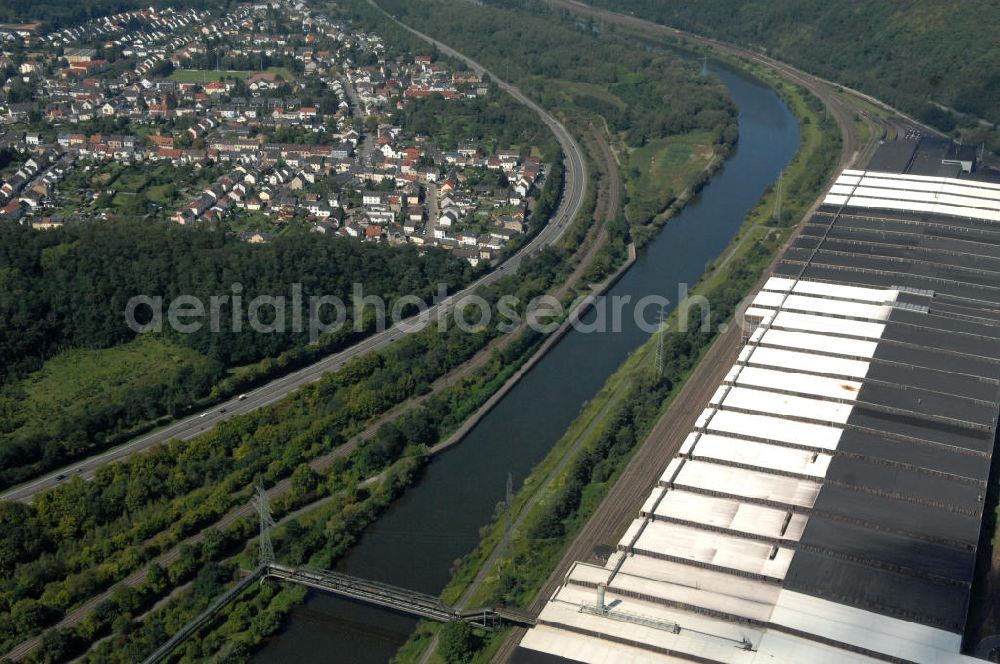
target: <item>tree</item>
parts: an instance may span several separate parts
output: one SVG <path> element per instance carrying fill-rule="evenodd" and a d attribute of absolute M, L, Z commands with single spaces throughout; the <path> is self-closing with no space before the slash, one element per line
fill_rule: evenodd
<path fill-rule="evenodd" d="M 292 472 L 291 483 L 293 492 L 299 497 L 305 496 L 315 490 L 318 485 L 320 478 L 318 474 L 311 468 L 308 463 L 302 463 Z"/>
<path fill-rule="evenodd" d="M 0 502 L 0 531 L 5 535 L 0 541 L 0 575 L 7 576 L 13 571 L 15 565 L 20 562 L 37 558 L 47 545 L 47 540 L 32 508 L 20 502 Z"/>
<path fill-rule="evenodd" d="M 216 562 L 209 562 L 202 567 L 199 571 L 194 582 L 194 590 L 197 595 L 203 597 L 214 597 L 220 594 L 225 585 L 232 577 L 231 570 Z"/>
<path fill-rule="evenodd" d="M 11 619 L 13 627 L 20 633 L 29 633 L 36 630 L 51 620 L 57 614 L 54 610 L 40 602 L 32 599 L 26 599 L 18 602 L 11 609 Z"/>
<path fill-rule="evenodd" d="M 159 594 L 165 590 L 169 581 L 166 571 L 157 563 L 152 563 L 147 571 L 146 584 L 152 593 Z"/>
<path fill-rule="evenodd" d="M 177 585 L 183 582 L 191 576 L 197 568 L 197 550 L 189 545 L 181 545 L 179 552 L 178 558 L 170 564 L 167 570 L 167 574 L 168 578 L 172 584 Z"/>
<path fill-rule="evenodd" d="M 533 524 L 528 533 L 528 537 L 532 539 L 546 539 L 560 537 L 564 534 L 565 530 L 562 521 L 553 509 L 548 509 L 540 516 L 535 524 Z"/>
<path fill-rule="evenodd" d="M 43 654 L 41 660 L 36 660 L 46 664 L 69 661 L 78 651 L 81 646 L 80 640 L 72 630 L 66 629 L 55 629 L 46 632 L 43 636 L 40 650 Z"/>
<path fill-rule="evenodd" d="M 222 532 L 217 528 L 212 528 L 206 531 L 201 546 L 201 554 L 203 560 L 214 560 L 220 557 L 226 546 L 226 539 Z"/>
<path fill-rule="evenodd" d="M 470 661 L 481 644 L 481 637 L 477 635 L 470 624 L 465 622 L 450 622 L 441 630 L 439 644 L 439 653 L 448 664 L 463 664 Z"/>

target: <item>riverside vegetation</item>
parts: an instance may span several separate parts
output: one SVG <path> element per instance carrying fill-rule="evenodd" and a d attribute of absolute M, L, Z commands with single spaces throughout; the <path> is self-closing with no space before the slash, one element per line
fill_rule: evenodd
<path fill-rule="evenodd" d="M 499 503 L 493 523 L 483 529 L 480 545 L 454 565 L 452 579 L 441 594 L 445 601 L 456 601 L 467 589 L 488 558 L 503 543 L 508 511 L 524 524 L 511 534 L 509 548 L 501 554 L 469 601 L 471 607 L 499 602 L 523 608 L 531 604 L 568 546 L 623 471 L 638 445 L 643 441 L 713 341 L 719 324 L 730 320 L 742 299 L 751 291 L 834 171 L 841 146 L 839 131 L 816 97 L 761 67 L 733 60 L 734 64 L 767 83 L 783 97 L 801 124 L 800 147 L 783 175 L 782 214 L 776 217 L 776 191 L 771 187 L 750 212 L 717 266 L 709 265 L 705 274 L 692 290 L 692 295 L 704 295 L 712 304 L 710 333 L 695 329 L 677 333 L 676 314 L 667 322 L 664 343 L 664 370 L 658 376 L 652 368 L 657 340 L 656 335 L 634 352 L 576 418 L 562 438 L 532 472 L 508 506 Z M 398 652 L 393 664 L 408 664 L 419 660 L 436 635 L 439 643 L 430 662 L 485 664 L 507 636 L 507 632 L 486 633 L 460 625 L 443 626 L 424 621 Z M 561 473 L 551 476 L 582 435 L 584 442 Z M 650 46 L 671 46 L 668 40 L 653 40 Z M 554 479 L 541 494 L 546 479 Z"/>
<path fill-rule="evenodd" d="M 529 333 L 497 350 L 487 362 L 455 385 L 433 393 L 361 445 L 352 445 L 357 433 L 401 403 L 427 392 L 432 382 L 474 355 L 496 336 L 492 329 L 478 333 L 418 334 L 374 355 L 362 358 L 280 403 L 230 421 L 196 440 L 171 445 L 102 470 L 92 483 L 75 480 L 39 496 L 34 505 L 3 505 L 2 521 L 12 526 L 0 541 L 0 559 L 7 590 L 0 599 L 0 630 L 8 647 L 32 635 L 44 634 L 32 661 L 62 661 L 87 650 L 87 661 L 138 661 L 232 581 L 236 569 L 252 564 L 253 519 L 242 518 L 216 529 L 219 518 L 246 502 L 255 477 L 272 488 L 285 481 L 291 488 L 273 501 L 277 516 L 290 515 L 275 535 L 280 559 L 329 566 L 386 504 L 417 477 L 425 446 L 443 438 L 481 404 L 536 348 L 541 339 Z M 700 131 L 713 154 L 721 154 L 732 140 L 735 111 L 719 84 L 696 76 L 695 68 L 665 53 L 646 53 L 631 65 L 628 46 L 617 38 L 584 33 L 561 22 L 552 26 L 564 68 L 554 97 L 546 89 L 543 71 L 528 71 L 535 52 L 528 50 L 512 59 L 512 67 L 523 67 L 519 82 L 565 117 L 572 130 L 602 116 L 594 113 L 587 94 L 579 95 L 573 83 L 585 80 L 586 68 L 572 63 L 585 58 L 602 70 L 601 87 L 624 81 L 616 94 L 626 115 L 612 128 L 622 157 L 652 141 Z M 257 587 L 180 652 L 181 659 L 244 659 L 262 638 L 280 628 L 281 619 L 301 591 Z M 511 291 L 526 299 L 562 282 L 571 271 L 575 245 L 586 233 L 595 199 L 589 194 L 584 212 L 567 234 L 567 242 L 536 257 L 489 290 L 489 298 Z M 606 260 L 600 270 L 606 271 L 620 259 L 630 237 L 652 236 L 651 219 L 620 219 L 608 227 L 615 258 Z M 58 629 L 50 629 L 60 618 L 103 590 L 115 590 L 81 621 Z M 677 126 L 655 120 L 677 91 L 690 93 L 676 97 L 697 105 L 675 115 Z M 499 52 L 478 54 L 467 39 L 455 46 L 495 68 Z M 490 9 L 490 21 L 512 25 L 508 9 Z M 541 198 L 540 215 L 555 206 L 556 189 Z M 647 127 L 630 138 L 623 127 L 632 121 Z M 151 561 L 171 550 L 177 553 L 165 566 Z M 546 38 L 544 29 L 527 41 L 539 49 Z M 134 586 L 119 583 L 129 574 L 143 575 Z M 559 168 L 554 168 L 549 181 L 559 182 Z M 296 513 L 319 502 L 318 510 Z"/>

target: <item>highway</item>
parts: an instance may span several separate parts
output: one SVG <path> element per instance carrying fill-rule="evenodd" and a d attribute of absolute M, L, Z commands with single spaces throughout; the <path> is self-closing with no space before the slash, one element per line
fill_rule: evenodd
<path fill-rule="evenodd" d="M 1 500 L 29 502 L 35 494 L 57 485 L 76 475 L 90 480 L 98 468 L 175 439 L 189 440 L 210 430 L 218 424 L 231 418 L 269 405 L 284 398 L 291 392 L 318 379 L 325 374 L 336 370 L 351 360 L 370 352 L 386 348 L 413 329 L 416 319 L 409 319 L 374 334 L 353 346 L 275 380 L 247 393 L 243 399 L 234 398 L 116 447 L 46 474 L 0 493 Z M 528 243 L 496 269 L 426 310 L 421 318 L 431 322 L 449 314 L 460 299 L 479 288 L 493 283 L 507 274 L 516 271 L 525 258 L 558 241 L 580 211 L 587 184 L 587 175 L 583 156 L 579 146 L 563 125 L 515 87 L 499 79 L 472 59 L 390 17 L 395 22 L 451 57 L 462 61 L 479 74 L 490 76 L 497 85 L 539 115 L 558 140 L 564 155 L 565 179 L 563 193 L 558 208 L 548 222 Z M 370 0 L 371 4 L 381 11 L 379 6 Z"/>

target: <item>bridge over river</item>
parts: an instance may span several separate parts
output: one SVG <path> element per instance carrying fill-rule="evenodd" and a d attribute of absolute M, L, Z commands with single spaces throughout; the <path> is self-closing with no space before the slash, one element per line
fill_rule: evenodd
<path fill-rule="evenodd" d="M 172 636 L 169 640 L 145 659 L 143 664 L 155 664 L 162 661 L 186 640 L 192 636 L 253 583 L 270 578 L 302 585 L 346 598 L 398 611 L 415 617 L 442 622 L 467 622 L 489 630 L 503 624 L 534 626 L 536 619 L 528 613 L 514 608 L 499 606 L 461 610 L 444 603 L 440 598 L 391 585 L 359 578 L 338 572 L 313 568 L 288 566 L 276 563 L 265 563 L 255 569 Z"/>
<path fill-rule="evenodd" d="M 527 612 L 503 606 L 487 607 L 465 610 L 450 606 L 435 596 L 334 571 L 307 567 L 289 566 L 275 562 L 270 532 L 274 525 L 263 486 L 259 484 L 254 500 L 260 519 L 259 557 L 261 564 L 180 629 L 167 641 L 144 660 L 143 664 L 156 664 L 162 661 L 256 581 L 271 579 L 294 583 L 349 599 L 393 610 L 416 617 L 441 622 L 466 622 L 489 630 L 504 623 L 531 627 L 536 624 L 535 618 Z"/>

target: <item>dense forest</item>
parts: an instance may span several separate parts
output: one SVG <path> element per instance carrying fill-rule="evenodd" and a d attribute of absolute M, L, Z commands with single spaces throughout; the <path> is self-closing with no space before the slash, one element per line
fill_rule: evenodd
<path fill-rule="evenodd" d="M 311 296 L 334 296 L 344 302 L 349 324 L 355 284 L 368 296 L 378 295 L 390 302 L 406 294 L 430 301 L 442 283 L 449 291 L 467 281 L 471 269 L 465 261 L 434 250 L 421 255 L 414 247 L 393 248 L 291 230 L 265 245 L 247 244 L 219 230 L 134 221 L 111 221 L 98 224 L 71 225 L 55 231 L 38 231 L 19 225 L 0 225 L 0 429 L 0 484 L 6 485 L 132 432 L 131 427 L 166 414 L 178 415 L 207 395 L 231 368 L 266 360 L 258 378 L 286 369 L 342 347 L 358 336 L 351 324 L 309 346 L 308 303 Z M 234 320 L 232 299 L 221 304 L 217 332 L 206 321 L 196 333 L 184 334 L 173 330 L 166 319 L 170 302 L 179 295 L 192 295 L 202 301 L 208 314 L 213 296 L 236 296 L 242 297 L 240 318 Z M 164 325 L 161 332 L 139 339 L 124 318 L 128 301 L 139 294 L 163 298 Z M 284 332 L 260 333 L 248 325 L 249 304 L 257 295 L 284 296 Z M 302 326 L 294 330 L 293 284 L 301 284 Z M 274 308 L 265 305 L 258 313 L 262 323 L 274 322 Z M 143 323 L 150 310 L 143 306 L 135 314 Z M 372 307 L 368 307 L 364 324 L 370 328 Z M 327 308 L 324 320 L 332 320 L 336 313 Z"/>
<path fill-rule="evenodd" d="M 433 391 L 430 385 L 472 357 L 500 333 L 495 325 L 474 334 L 453 326 L 444 334 L 432 328 L 405 337 L 391 347 L 357 358 L 342 369 L 300 389 L 286 399 L 231 420 L 188 442 L 177 441 L 100 469 L 91 483 L 76 477 L 37 496 L 31 505 L 0 502 L 0 653 L 55 622 L 70 609 L 180 544 L 179 556 L 167 565 L 152 564 L 145 582 L 136 588 L 119 588 L 72 630 L 50 631 L 30 662 L 67 661 L 102 636 L 115 633 L 95 656 L 96 661 L 133 662 L 140 661 L 173 630 L 194 611 L 183 599 L 164 605 L 154 617 L 138 617 L 188 579 L 196 584 L 176 595 L 206 603 L 217 595 L 225 574 L 214 583 L 200 584 L 201 568 L 236 553 L 255 532 L 255 517 L 210 527 L 234 507 L 247 503 L 255 477 L 274 488 L 283 479 L 290 483 L 272 502 L 278 517 L 326 496 L 345 494 L 349 504 L 331 503 L 332 513 L 310 535 L 277 541 L 283 559 L 329 567 L 375 513 L 364 518 L 351 505 L 364 499 L 368 490 L 357 489 L 358 481 L 381 474 L 403 456 L 422 456 L 422 448 L 448 435 L 492 394 L 536 348 L 542 336 L 528 332 L 497 350 L 477 370 Z M 515 291 L 529 299 L 558 281 L 564 267 L 558 252 L 548 249 L 524 262 L 522 270 L 481 293 L 492 303 L 503 293 Z M 382 426 L 362 444 L 348 444 L 368 423 L 417 394 L 429 397 Z M 240 632 L 266 635 L 279 627 L 280 619 L 268 630 L 253 631 L 260 625 L 241 625 Z M 207 528 L 200 542 L 186 539 Z"/>
<path fill-rule="evenodd" d="M 582 33 L 581 27 L 532 2 L 509 2 L 478 5 L 427 0 L 422 2 L 384 0 L 379 4 L 393 15 L 419 29 L 423 29 L 492 69 L 495 73 L 517 84 L 524 92 L 550 110 L 563 110 L 565 104 L 559 92 L 560 83 L 583 84 L 578 96 L 584 97 L 588 109 L 605 117 L 612 131 L 624 133 L 629 146 L 640 146 L 654 138 L 699 130 L 710 130 L 721 136 L 728 128 L 730 140 L 736 139 L 732 121 L 736 113 L 724 90 L 714 80 L 693 75 L 692 65 L 671 54 L 638 51 L 632 41 L 609 34 Z M 357 0 L 343 4 L 354 11 L 353 22 L 383 30 L 384 19 L 364 3 Z"/>
<path fill-rule="evenodd" d="M 364 292 L 394 299 L 409 293 L 428 300 L 441 282 L 452 288 L 469 278 L 468 264 L 441 251 L 430 251 L 421 256 L 416 247 L 390 247 L 301 232 L 286 233 L 263 245 L 249 244 L 219 230 L 134 221 L 71 225 L 56 231 L 42 232 L 18 225 L 0 225 L 0 360 L 8 377 L 39 368 L 44 360 L 65 348 L 104 348 L 130 341 L 136 334 L 125 324 L 124 313 L 128 300 L 137 295 L 163 296 L 165 303 L 182 294 L 194 295 L 207 303 L 212 295 L 231 295 L 238 291 L 246 304 L 258 295 L 283 295 L 291 302 L 291 284 L 301 284 L 304 301 L 314 295 L 334 295 L 350 303 L 353 283 L 363 284 Z M 205 326 L 194 334 L 177 334 L 164 327 L 164 332 L 189 347 L 228 366 L 250 363 L 307 341 L 309 331 L 259 334 L 245 323 L 235 332 L 230 306 L 223 306 L 218 334 Z"/>
<path fill-rule="evenodd" d="M 757 49 L 812 72 L 871 94 L 949 132 L 959 119 L 936 104 L 995 123 L 1000 122 L 1000 43 L 993 32 L 1000 23 L 1000 4 L 989 0 L 965 0 L 958 2 L 915 0 L 903 3 L 886 0 L 861 0 L 854 2 L 826 2 L 822 0 L 747 0 L 735 3 L 706 0 L 592 0 L 590 4 L 630 13 L 661 23 Z M 989 130 L 969 131 L 971 141 Z"/>

